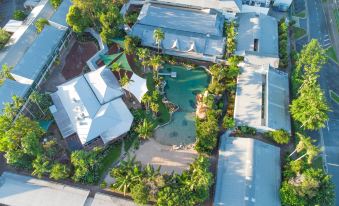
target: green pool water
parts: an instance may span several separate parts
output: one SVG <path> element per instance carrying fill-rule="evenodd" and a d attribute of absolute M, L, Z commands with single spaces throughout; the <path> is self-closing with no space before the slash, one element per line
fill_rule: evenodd
<path fill-rule="evenodd" d="M 172 117 L 172 121 L 168 124 L 162 127 L 158 128 L 155 132 L 155 136 L 156 140 L 163 144 L 168 145 L 183 145 L 190 144 L 195 142 L 195 119 L 196 99 L 196 95 L 205 89 L 208 85 L 210 80 L 209 76 L 204 69 L 199 69 L 187 70 L 186 68 L 179 66 L 174 66 L 166 65 L 165 68 L 160 71 L 161 73 L 172 72 L 177 72 L 177 78 L 172 78 L 168 76 L 164 76 L 167 83 L 165 90 L 167 98 L 172 102 L 180 107 L 178 111 L 174 113 Z"/>

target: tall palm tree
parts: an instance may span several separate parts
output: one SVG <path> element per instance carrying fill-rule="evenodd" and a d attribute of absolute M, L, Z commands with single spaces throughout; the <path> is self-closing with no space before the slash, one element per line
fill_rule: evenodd
<path fill-rule="evenodd" d="M 149 121 L 145 118 L 142 123 L 141 123 L 137 126 L 136 131 L 142 139 L 147 139 L 152 135 L 154 128 L 154 127 L 153 123 Z"/>
<path fill-rule="evenodd" d="M 158 54 L 160 51 L 160 47 L 161 41 L 165 38 L 165 34 L 164 33 L 161 29 L 162 28 L 158 28 L 154 30 L 153 34 L 153 38 L 155 41 L 158 47 Z"/>
<path fill-rule="evenodd" d="M 33 91 L 30 96 L 29 99 L 38 106 L 39 110 L 41 111 L 44 116 L 45 114 L 45 113 L 41 107 L 40 104 L 42 98 L 43 98 L 41 94 L 36 91 Z"/>
<path fill-rule="evenodd" d="M 13 68 L 14 67 L 10 67 L 6 64 L 3 64 L 1 69 L 0 72 L 0 82 L 1 84 L 4 80 L 5 82 L 5 79 L 12 79 L 13 81 L 13 78 L 11 74 L 10 73 Z"/>
<path fill-rule="evenodd" d="M 120 74 L 121 68 L 121 64 L 116 62 L 112 64 L 111 69 L 113 71 L 114 73 L 114 71 L 118 73 L 120 81 L 121 79 L 121 72 Z"/>
<path fill-rule="evenodd" d="M 156 116 L 159 111 L 159 104 L 158 104 L 154 102 L 152 102 L 150 106 L 151 109 L 153 113 L 153 116 L 156 117 Z"/>
<path fill-rule="evenodd" d="M 152 66 L 156 77 L 158 78 L 158 72 L 160 65 L 161 67 L 162 61 L 161 56 L 159 55 L 154 55 L 156 56 L 152 56 L 150 59 L 150 65 Z"/>
<path fill-rule="evenodd" d="M 297 134 L 299 138 L 299 142 L 296 147 L 296 149 L 288 156 L 290 156 L 296 152 L 300 152 L 305 151 L 305 153 L 294 161 L 297 161 L 307 156 L 307 160 L 308 164 L 311 164 L 314 158 L 320 153 L 320 149 L 312 143 L 316 142 L 309 137 L 307 137 L 299 133 L 297 133 Z"/>
<path fill-rule="evenodd" d="M 141 64 L 143 65 L 144 69 L 144 74 L 146 71 L 145 72 L 147 64 L 146 58 L 149 57 L 150 53 L 149 49 L 145 48 L 138 48 L 137 53 L 138 58 L 139 56 L 139 60 L 141 60 Z"/>
<path fill-rule="evenodd" d="M 148 109 L 149 111 L 149 105 L 152 100 L 152 97 L 147 93 L 142 97 L 142 101 L 141 99 L 142 103 L 144 103 L 147 111 Z"/>

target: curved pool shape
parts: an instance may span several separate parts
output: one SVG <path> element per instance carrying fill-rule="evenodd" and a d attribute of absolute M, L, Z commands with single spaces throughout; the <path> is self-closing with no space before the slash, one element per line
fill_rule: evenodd
<path fill-rule="evenodd" d="M 170 123 L 157 129 L 155 132 L 155 139 L 162 144 L 169 145 L 185 145 L 190 144 L 195 142 L 196 131 L 195 128 L 195 119 L 196 99 L 196 95 L 205 89 L 208 85 L 210 80 L 209 76 L 204 69 L 200 69 L 187 70 L 185 67 L 179 66 L 166 65 L 165 68 L 160 71 L 162 73 L 173 72 L 177 72 L 177 78 L 172 78 L 168 76 L 164 76 L 167 83 L 165 90 L 168 100 L 172 102 L 180 107 L 180 109 L 172 115 L 172 119 Z"/>

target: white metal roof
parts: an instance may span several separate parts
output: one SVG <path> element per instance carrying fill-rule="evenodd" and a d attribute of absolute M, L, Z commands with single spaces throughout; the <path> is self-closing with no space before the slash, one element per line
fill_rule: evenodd
<path fill-rule="evenodd" d="M 92 72 L 90 72 L 84 75 L 85 78 L 88 83 L 96 96 L 100 104 L 104 104 L 117 98 L 122 96 L 123 92 L 118 81 L 117 80 L 114 76 L 113 73 L 104 66 Z"/>
<path fill-rule="evenodd" d="M 221 142 L 219 150 L 218 169 L 217 173 L 216 192 L 214 199 L 214 206 L 245 206 L 249 205 L 258 206 L 281 206 L 279 192 L 281 175 L 280 174 L 280 150 L 279 148 L 251 138 L 229 137 L 226 135 L 221 136 Z"/>
<path fill-rule="evenodd" d="M 7 172 L 4 172 L 0 178 L 0 203 L 2 204 L 16 206 L 79 206 L 83 206 L 89 194 L 90 191 L 61 184 L 46 181 L 37 179 L 27 176 L 19 175 Z"/>
<path fill-rule="evenodd" d="M 61 116 L 56 116 L 53 114 L 55 118 L 58 118 L 57 122 L 59 127 L 64 127 L 59 123 L 65 121 L 58 121 L 65 119 L 71 122 L 74 130 L 67 129 L 67 131 L 74 131 L 78 134 L 80 141 L 84 144 L 101 135 L 104 144 L 120 136 L 129 131 L 134 118 L 120 97 L 121 95 L 117 96 L 115 90 L 111 90 L 110 86 L 105 84 L 117 81 L 113 75 L 107 75 L 107 72 L 112 72 L 107 69 L 103 72 L 100 68 L 98 71 L 93 71 L 85 75 L 80 76 L 63 84 L 58 87 L 58 91 L 55 93 L 59 98 L 62 103 L 54 102 L 57 110 L 67 112 L 62 112 Z M 101 78 L 101 74 L 104 74 L 104 80 Z M 113 97 L 109 92 L 114 92 Z M 90 80 L 88 82 L 86 76 Z M 65 125 L 63 126 L 67 127 L 70 125 Z M 63 131 L 63 128 L 59 129 Z"/>
<path fill-rule="evenodd" d="M 10 19 L 12 20 L 9 20 L 3 28 L 3 30 L 4 30 L 11 33 L 15 33 L 22 25 L 23 21 L 21 21 Z"/>
<path fill-rule="evenodd" d="M 236 53 L 239 55 L 245 55 L 245 51 L 254 51 L 254 40 L 257 39 L 258 41 L 258 47 L 257 54 L 261 56 L 279 56 L 278 45 L 278 27 L 277 20 L 273 17 L 261 14 L 251 13 L 239 13 L 238 16 L 238 20 L 239 28 L 238 26 L 237 45 L 237 49 Z"/>
<path fill-rule="evenodd" d="M 133 72 L 130 83 L 124 87 L 127 91 L 131 92 L 138 100 L 140 103 L 141 101 L 143 96 L 147 93 L 148 89 L 147 88 L 147 84 L 146 79 L 144 79 L 140 77 L 134 73 Z"/>
<path fill-rule="evenodd" d="M 11 72 L 12 76 L 18 81 L 24 84 L 32 84 L 43 70 L 46 64 L 53 56 L 55 51 L 60 43 L 66 32 L 66 30 L 58 29 L 54 27 L 46 25 L 45 27 L 38 37 L 18 63 Z"/>
<path fill-rule="evenodd" d="M 286 73 L 280 72 L 268 66 L 261 66 L 245 65 L 241 68 L 242 72 L 238 77 L 234 113 L 234 118 L 238 126 L 239 125 L 247 125 L 265 131 L 279 129 L 283 129 L 289 132 L 291 131 L 289 108 L 289 94 L 288 77 Z"/>
<path fill-rule="evenodd" d="M 63 0 L 61 4 L 57 9 L 57 10 L 54 14 L 49 20 L 50 21 L 51 21 L 66 27 L 68 26 L 66 22 L 66 17 L 68 13 L 69 9 L 69 8 L 72 4 L 73 3 L 69 0 Z"/>
<path fill-rule="evenodd" d="M 0 113 L 1 113 L 4 107 L 4 103 L 12 103 L 12 98 L 14 95 L 19 97 L 24 98 L 25 95 L 29 88 L 29 86 L 9 79 L 6 79 L 0 87 Z"/>
<path fill-rule="evenodd" d="M 53 7 L 50 5 L 49 0 L 41 0 L 38 5 L 34 8 L 26 19 L 23 24 L 11 37 L 8 44 L 7 43 L 6 48 L 0 51 L 0 65 L 6 64 L 9 66 L 15 66 L 20 60 L 28 49 L 33 43 L 38 35 L 34 24 L 38 18 L 42 18 L 49 19 L 52 15 L 54 11 Z"/>

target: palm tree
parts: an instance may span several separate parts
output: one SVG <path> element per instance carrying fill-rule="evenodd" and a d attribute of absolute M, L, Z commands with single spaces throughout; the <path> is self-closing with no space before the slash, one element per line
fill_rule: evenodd
<path fill-rule="evenodd" d="M 152 100 L 152 97 L 147 93 L 142 97 L 142 101 L 141 99 L 142 103 L 144 103 L 147 111 L 148 109 L 149 111 L 149 105 Z"/>
<path fill-rule="evenodd" d="M 145 72 L 146 68 L 146 67 L 148 63 L 147 64 L 146 58 L 149 57 L 150 53 L 149 49 L 145 48 L 138 48 L 137 53 L 137 55 L 142 62 L 141 63 L 144 67 L 144 74 L 146 71 Z"/>
<path fill-rule="evenodd" d="M 307 156 L 307 160 L 308 164 L 311 164 L 314 158 L 319 154 L 320 150 L 317 146 L 313 145 L 313 142 L 315 142 L 315 140 L 313 140 L 309 137 L 307 137 L 299 133 L 297 133 L 297 134 L 299 138 L 299 142 L 295 149 L 289 156 L 293 155 L 296 151 L 297 152 L 305 151 L 305 153 L 294 161 L 297 161 Z"/>
<path fill-rule="evenodd" d="M 120 81 L 121 79 L 121 72 L 120 74 L 121 68 L 121 64 L 116 62 L 112 64 L 111 69 L 113 71 L 114 73 L 114 71 L 118 73 Z"/>
<path fill-rule="evenodd" d="M 160 51 L 160 47 L 161 41 L 165 38 L 165 34 L 164 33 L 161 29 L 162 28 L 158 28 L 154 30 L 153 34 L 153 38 L 155 41 L 158 47 L 158 54 Z"/>
<path fill-rule="evenodd" d="M 6 64 L 3 64 L 1 69 L 0 72 L 0 84 L 6 80 L 4 79 L 12 79 L 13 81 L 13 78 L 11 74 L 10 73 L 13 68 L 14 67 L 10 67 Z"/>
<path fill-rule="evenodd" d="M 38 106 L 39 110 L 41 111 L 44 116 L 45 114 L 45 113 L 41 107 L 40 106 L 39 102 L 41 102 L 42 97 L 43 96 L 36 91 L 33 91 L 30 96 L 29 99 Z"/>
<path fill-rule="evenodd" d="M 152 56 L 150 59 L 150 65 L 152 66 L 156 77 L 158 78 L 158 72 L 160 65 L 161 67 L 162 61 L 162 60 L 160 55 L 155 55 L 157 56 Z"/>
<path fill-rule="evenodd" d="M 136 131 L 142 139 L 147 139 L 152 135 L 154 128 L 154 127 L 153 123 L 149 121 L 146 119 L 144 119 L 142 123 L 141 123 L 137 126 Z"/>
<path fill-rule="evenodd" d="M 154 102 L 152 102 L 150 106 L 151 109 L 153 113 L 153 116 L 156 117 L 156 116 L 159 111 L 159 104 L 158 104 Z"/>

